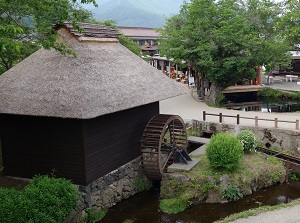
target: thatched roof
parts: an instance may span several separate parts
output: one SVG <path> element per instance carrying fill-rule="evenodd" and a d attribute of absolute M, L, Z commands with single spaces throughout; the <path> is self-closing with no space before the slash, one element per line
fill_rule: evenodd
<path fill-rule="evenodd" d="M 36 52 L 0 76 L 0 113 L 70 118 L 87 119 L 92 118 L 162 100 L 186 93 L 185 87 L 171 80 L 159 71 L 118 43 L 117 39 L 105 37 L 101 38 L 91 35 L 87 36 L 83 35 L 77 36 L 72 34 L 67 26 L 59 28 L 60 40 L 68 43 L 70 48 L 74 50 L 78 57 L 69 56 L 64 56 L 54 50 L 50 50 L 41 49 Z"/>

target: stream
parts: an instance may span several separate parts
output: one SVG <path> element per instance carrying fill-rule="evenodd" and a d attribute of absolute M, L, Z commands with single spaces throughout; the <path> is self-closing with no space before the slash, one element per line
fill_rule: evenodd
<path fill-rule="evenodd" d="M 268 188 L 262 189 L 249 196 L 246 196 L 239 201 L 222 204 L 200 204 L 192 206 L 183 212 L 173 215 L 165 214 L 159 210 L 159 186 L 155 186 L 150 190 L 139 193 L 130 198 L 119 203 L 108 210 L 108 212 L 101 222 L 110 223 L 122 223 L 127 219 L 131 220 L 135 223 L 210 223 L 223 218 L 232 214 L 265 205 L 274 205 L 283 203 L 287 203 L 295 199 L 300 198 L 300 182 L 293 182 L 280 185 L 276 185 Z"/>

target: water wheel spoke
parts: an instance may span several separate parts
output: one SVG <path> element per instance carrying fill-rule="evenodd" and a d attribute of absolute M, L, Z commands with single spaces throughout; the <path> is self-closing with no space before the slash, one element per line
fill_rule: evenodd
<path fill-rule="evenodd" d="M 174 115 L 169 115 L 161 114 L 155 116 L 150 120 L 146 126 L 141 143 L 141 161 L 144 172 L 150 179 L 160 180 L 162 173 L 166 171 L 168 166 L 173 162 L 174 151 L 176 147 L 186 148 L 187 144 L 187 141 L 185 125 L 182 119 L 178 116 Z"/>
<path fill-rule="evenodd" d="M 163 162 L 163 165 L 161 169 L 164 170 L 168 162 L 173 154 L 173 152 L 170 152 L 169 155 L 168 155 L 166 160 L 164 164 Z"/>

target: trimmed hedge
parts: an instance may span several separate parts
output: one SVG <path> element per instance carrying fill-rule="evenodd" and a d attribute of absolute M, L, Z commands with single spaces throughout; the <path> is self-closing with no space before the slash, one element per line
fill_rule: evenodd
<path fill-rule="evenodd" d="M 210 164 L 213 168 L 223 168 L 229 171 L 230 171 L 234 169 L 239 165 L 243 152 L 243 147 L 236 136 L 225 133 L 218 133 L 218 134 L 211 137 L 210 143 L 207 144 L 206 149 L 206 153 L 209 160 Z"/>
<path fill-rule="evenodd" d="M 0 215 L 1 223 L 23 223 L 27 222 L 56 223 L 62 223 L 76 206 L 79 197 L 76 187 L 68 180 L 61 178 L 54 178 L 46 176 L 38 176 L 33 178 L 29 185 L 19 192 L 19 190 L 4 188 L 0 188 Z"/>

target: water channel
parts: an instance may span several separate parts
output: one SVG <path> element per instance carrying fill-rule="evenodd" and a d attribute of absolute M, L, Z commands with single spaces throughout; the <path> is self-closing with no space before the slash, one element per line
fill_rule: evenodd
<path fill-rule="evenodd" d="M 119 203 L 110 209 L 104 218 L 101 222 L 121 223 L 128 219 L 133 220 L 134 223 L 210 223 L 223 218 L 231 214 L 258 207 L 264 205 L 274 205 L 283 203 L 287 203 L 295 199 L 300 198 L 300 182 L 295 182 L 269 187 L 258 191 L 249 196 L 246 196 L 239 201 L 222 204 L 200 204 L 190 207 L 186 210 L 184 212 L 173 215 L 165 214 L 159 210 L 159 186 L 154 186 L 151 190 L 139 193 L 130 198 Z"/>
<path fill-rule="evenodd" d="M 280 112 L 278 113 L 287 112 L 295 112 L 300 111 L 300 103 L 299 101 L 283 100 L 278 100 L 268 101 L 258 98 L 255 92 L 250 92 L 246 93 L 239 93 L 227 94 L 226 97 L 227 102 L 223 105 L 225 107 L 229 109 L 248 111 L 273 112 Z"/>
<path fill-rule="evenodd" d="M 292 112 L 296 112 L 300 111 L 300 102 L 298 101 L 284 101 L 280 102 L 252 102 L 236 103 L 232 103 L 226 104 L 223 106 L 229 109 L 245 111 L 251 111 L 270 112 L 268 113 L 276 112 L 283 113 Z"/>

